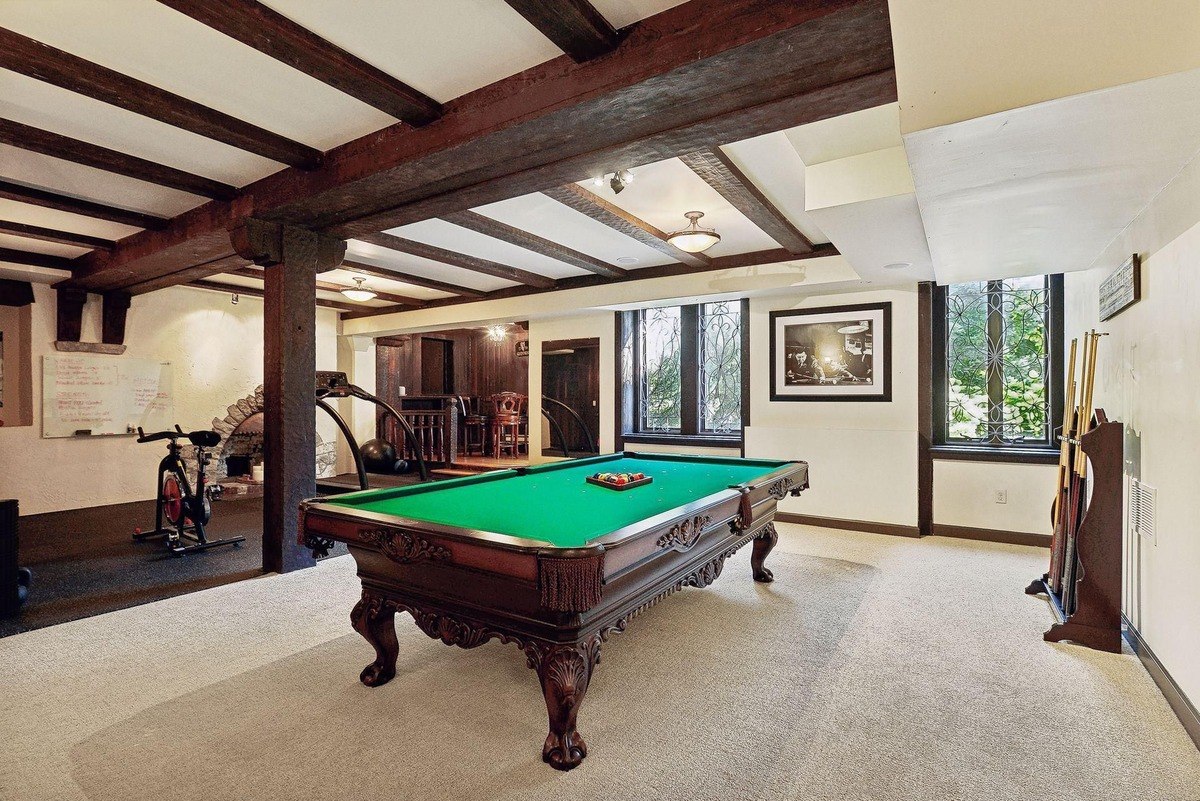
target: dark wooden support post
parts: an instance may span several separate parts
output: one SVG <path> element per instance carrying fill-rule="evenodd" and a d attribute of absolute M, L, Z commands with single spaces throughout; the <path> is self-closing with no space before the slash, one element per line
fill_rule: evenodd
<path fill-rule="evenodd" d="M 932 534 L 934 481 L 932 452 L 933 426 L 933 308 L 932 304 L 933 282 L 919 282 L 917 295 L 918 309 L 918 438 L 917 452 L 918 462 L 918 529 L 920 537 Z"/>
<path fill-rule="evenodd" d="M 61 288 L 56 290 L 57 296 L 56 310 L 57 314 L 57 340 L 63 342 L 79 342 L 81 338 L 83 309 L 87 301 L 88 293 L 84 290 Z"/>
<path fill-rule="evenodd" d="M 114 291 L 103 294 L 102 325 L 102 340 L 103 344 L 124 345 L 127 313 L 131 303 L 131 297 L 128 292 Z"/>
<path fill-rule="evenodd" d="M 315 378 L 316 316 L 315 312 L 316 274 L 337 267 L 346 252 L 344 241 L 301 228 L 248 218 L 231 231 L 231 240 L 239 255 L 265 268 L 264 321 L 264 450 L 265 474 L 264 495 L 263 570 L 282 573 L 314 565 L 314 559 L 298 540 L 298 507 L 301 500 L 315 496 Z"/>

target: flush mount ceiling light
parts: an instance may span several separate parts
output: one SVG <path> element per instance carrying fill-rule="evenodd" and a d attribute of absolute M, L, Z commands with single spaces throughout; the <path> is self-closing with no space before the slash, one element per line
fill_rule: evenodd
<path fill-rule="evenodd" d="M 699 228 L 698 221 L 705 213 L 698 211 L 689 211 L 684 215 L 690 222 L 690 227 L 668 234 L 667 241 L 674 246 L 689 253 L 700 253 L 712 247 L 721 241 L 721 236 L 711 229 Z"/>
<path fill-rule="evenodd" d="M 883 265 L 883 269 L 894 270 L 906 269 L 912 266 L 911 262 L 896 262 Z"/>
<path fill-rule="evenodd" d="M 629 169 L 623 169 L 610 174 L 602 175 L 593 178 L 593 185 L 597 187 L 603 187 L 607 180 L 607 182 L 615 194 L 619 194 L 626 186 L 634 181 L 634 175 Z"/>
<path fill-rule="evenodd" d="M 868 331 L 870 327 L 869 321 L 863 321 L 858 324 L 846 326 L 838 329 L 838 333 L 843 334 L 856 334 Z"/>
<path fill-rule="evenodd" d="M 363 286 L 365 279 L 361 277 L 354 277 L 355 286 L 346 288 L 339 291 L 347 298 L 356 302 L 365 302 L 373 299 L 377 297 L 377 293 Z"/>

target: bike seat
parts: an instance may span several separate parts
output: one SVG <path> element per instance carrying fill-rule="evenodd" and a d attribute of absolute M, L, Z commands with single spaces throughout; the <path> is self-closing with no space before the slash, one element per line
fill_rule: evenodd
<path fill-rule="evenodd" d="M 203 448 L 209 448 L 214 447 L 221 442 L 221 437 L 217 432 L 209 430 L 201 430 L 197 431 L 193 431 L 187 434 L 189 441 L 195 446 Z"/>

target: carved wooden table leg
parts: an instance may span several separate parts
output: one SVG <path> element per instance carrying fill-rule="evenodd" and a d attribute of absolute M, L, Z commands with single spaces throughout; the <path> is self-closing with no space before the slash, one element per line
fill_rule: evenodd
<path fill-rule="evenodd" d="M 362 670 L 359 680 L 365 685 L 371 687 L 379 686 L 391 680 L 395 675 L 398 652 L 398 644 L 394 621 L 395 606 L 382 597 L 365 590 L 362 597 L 351 612 L 351 622 L 354 629 L 372 645 L 376 653 L 376 659 Z"/>
<path fill-rule="evenodd" d="M 763 565 L 765 560 L 778 541 L 778 536 L 773 521 L 765 525 L 753 541 L 751 561 L 754 580 L 760 582 L 773 582 L 773 573 Z"/>
<path fill-rule="evenodd" d="M 530 666 L 537 670 L 548 710 L 549 732 L 543 748 L 543 760 L 556 769 L 565 771 L 576 767 L 587 755 L 586 743 L 576 729 L 577 714 L 589 684 L 593 669 L 599 660 L 601 639 L 599 635 L 593 635 L 576 645 L 567 644 L 559 645 L 532 643 L 525 648 Z"/>

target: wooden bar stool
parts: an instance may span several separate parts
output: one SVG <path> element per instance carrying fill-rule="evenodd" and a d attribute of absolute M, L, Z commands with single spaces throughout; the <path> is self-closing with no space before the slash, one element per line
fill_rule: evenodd
<path fill-rule="evenodd" d="M 491 423 L 491 431 L 493 447 L 493 455 L 497 458 L 502 458 L 506 450 L 511 453 L 514 459 L 518 456 L 522 425 L 521 416 L 521 406 L 525 396 L 507 391 L 490 396 L 489 400 L 492 408 Z"/>
<path fill-rule="evenodd" d="M 480 455 L 485 455 L 485 435 L 486 417 L 478 410 L 478 399 L 457 396 L 459 408 L 460 420 L 459 435 L 463 454 L 469 456 L 476 452 Z"/>

